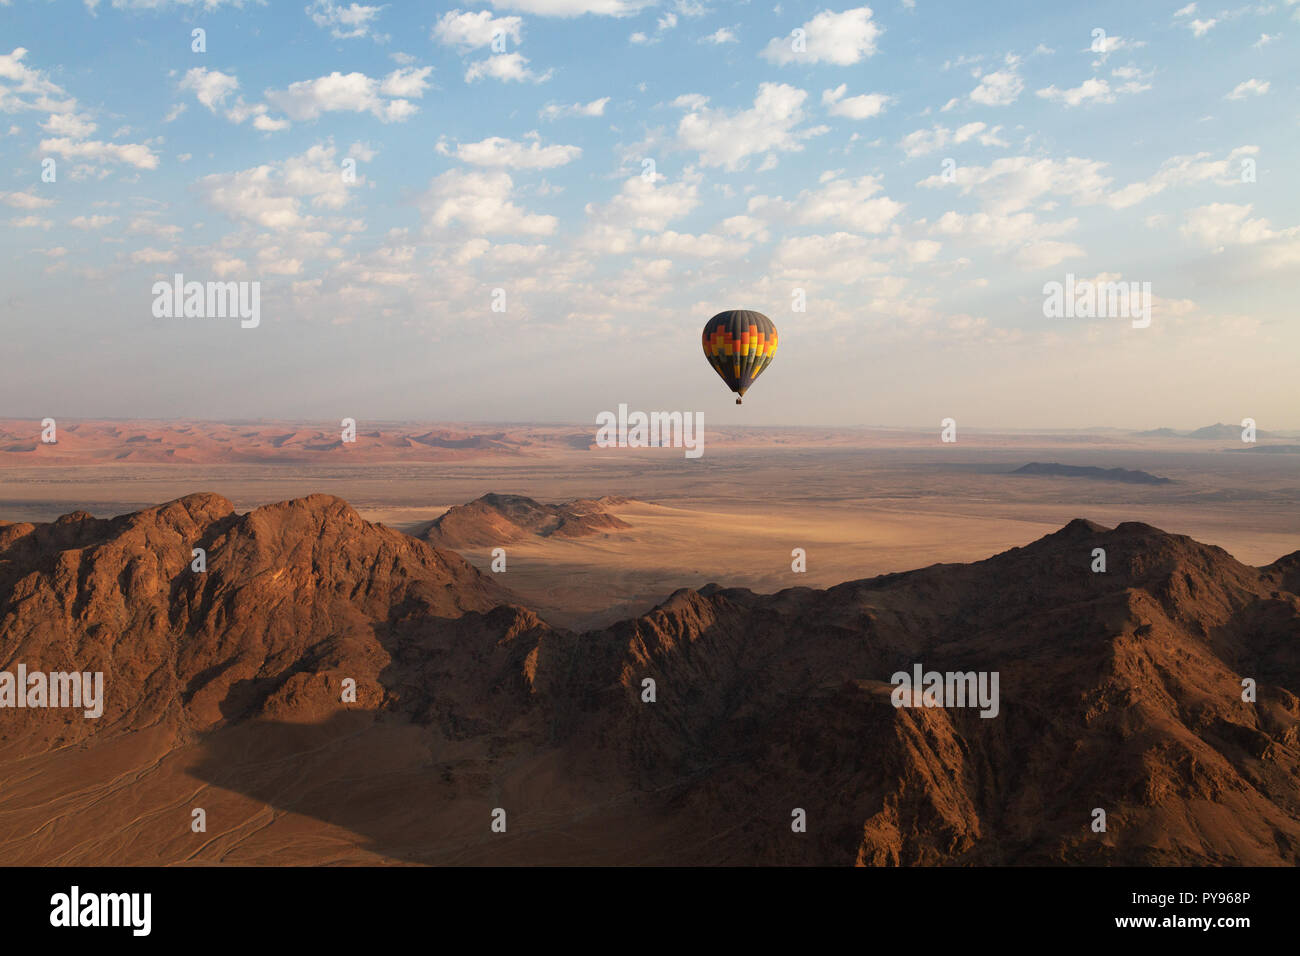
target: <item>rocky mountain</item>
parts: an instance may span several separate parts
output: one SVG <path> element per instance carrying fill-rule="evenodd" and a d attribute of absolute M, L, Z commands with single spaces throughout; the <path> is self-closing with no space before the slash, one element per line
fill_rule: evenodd
<path fill-rule="evenodd" d="M 301 862 L 781 864 L 1300 864 L 1300 551 L 1261 569 L 1243 565 L 1220 549 L 1134 522 L 1109 529 L 1080 519 L 1029 545 L 968 565 L 942 565 L 819 589 L 793 587 L 768 596 L 714 585 L 676 592 L 645 615 L 582 635 L 551 627 L 454 554 L 365 521 L 340 499 L 320 495 L 237 514 L 224 498 L 199 494 L 108 521 L 74 513 L 48 525 L 0 525 L 0 668 L 103 670 L 107 702 L 98 721 L 56 710 L 0 710 L 0 849 L 16 862 Z M 998 675 L 996 715 L 972 706 L 895 706 L 894 674 L 928 671 Z M 215 833 L 191 833 L 188 813 L 204 805 Z M 207 571 L 191 570 L 194 547 L 205 549 Z M 510 818 L 505 833 L 489 829 L 497 809 Z M 347 678 L 357 682 L 354 703 L 342 694 Z"/>
<path fill-rule="evenodd" d="M 596 499 L 576 499 L 556 504 L 542 504 L 526 496 L 489 493 L 467 504 L 451 508 L 417 535 L 436 547 L 453 548 L 493 547 L 532 536 L 545 537 L 575 538 L 627 529 L 629 525 L 606 510 L 628 502 L 626 498 L 607 496 Z"/>

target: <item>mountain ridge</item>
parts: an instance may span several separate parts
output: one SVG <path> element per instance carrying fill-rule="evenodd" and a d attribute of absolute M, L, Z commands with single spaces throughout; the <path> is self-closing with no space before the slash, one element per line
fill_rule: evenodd
<path fill-rule="evenodd" d="M 876 865 L 1125 863 L 1294 865 L 1300 861 L 1300 595 L 1300 550 L 1257 569 L 1216 548 L 1133 521 L 1110 528 L 1080 518 L 1028 544 L 967 564 L 939 564 L 818 589 L 795 586 L 768 595 L 717 584 L 678 589 L 646 613 L 582 634 L 552 626 L 454 553 L 361 519 L 343 499 L 321 494 L 238 513 L 219 495 L 193 495 L 114 519 L 75 513 L 45 525 L 0 525 L 0 667 L 103 669 L 108 693 L 104 718 L 88 722 L 59 711 L 1 711 L 0 769 L 72 752 L 115 778 L 128 770 L 112 754 L 149 743 L 136 789 L 96 799 L 96 812 L 135 820 L 139 805 L 162 801 L 148 770 L 189 753 L 186 776 L 374 843 L 385 860 L 600 863 L 624 859 L 629 846 L 671 864 L 830 863 Z M 913 669 L 1000 673 L 1001 710 L 990 720 L 971 708 L 892 707 L 890 675 Z M 0 794 L 0 847 L 17 860 L 88 859 L 108 838 L 77 829 L 71 812 L 34 844 L 23 827 L 42 827 L 39 805 L 20 802 Z M 448 834 L 477 831 L 474 814 L 506 804 L 524 820 L 510 839 L 466 846 Z M 342 772 L 374 789 L 373 800 L 322 800 Z M 189 571 L 193 546 L 207 548 L 208 571 Z M 806 810 L 808 832 L 791 833 L 791 808 Z M 1243 676 L 1258 681 L 1258 702 L 1241 700 Z M 1094 808 L 1107 810 L 1108 831 L 1090 830 Z M 340 702 L 344 678 L 356 680 L 356 703 Z M 394 802 L 424 808 L 419 818 L 383 808 Z M 263 836 L 267 852 L 283 852 L 284 837 Z M 1106 572 L 1093 572 L 1096 548 L 1105 550 Z M 365 750 L 345 750 L 359 733 Z"/>

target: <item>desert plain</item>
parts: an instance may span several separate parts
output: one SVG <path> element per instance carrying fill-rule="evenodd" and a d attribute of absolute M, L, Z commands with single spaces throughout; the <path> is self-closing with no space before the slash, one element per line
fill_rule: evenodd
<path fill-rule="evenodd" d="M 1157 437 L 1111 429 L 1051 433 L 961 429 L 956 442 L 942 443 L 939 429 L 774 427 L 710 429 L 704 455 L 691 460 L 678 448 L 596 448 L 594 425 L 380 423 L 360 426 L 356 443 L 341 443 L 338 429 L 317 423 L 68 422 L 57 446 L 40 445 L 38 421 L 0 420 L 0 521 L 49 521 L 77 509 L 105 518 L 201 491 L 221 494 L 241 511 L 318 492 L 343 497 L 365 518 L 404 531 L 417 530 L 449 509 L 491 493 L 526 496 L 544 502 L 613 496 L 630 499 L 610 509 L 629 526 L 625 531 L 573 539 L 535 536 L 508 543 L 506 582 L 550 621 L 569 627 L 601 626 L 650 608 L 674 590 L 713 582 L 771 592 L 799 584 L 817 587 L 935 564 L 976 561 L 1053 531 L 1077 516 L 1112 525 L 1136 520 L 1220 546 L 1246 564 L 1263 565 L 1300 547 L 1300 448 L 1285 434 L 1243 444 L 1236 427 L 1220 425 L 1214 438 Z M 1150 485 L 1091 478 L 1013 474 L 1031 462 L 1141 471 L 1170 483 Z M 460 549 L 473 564 L 488 571 L 492 547 Z M 791 571 L 795 547 L 806 553 L 806 572 Z"/>

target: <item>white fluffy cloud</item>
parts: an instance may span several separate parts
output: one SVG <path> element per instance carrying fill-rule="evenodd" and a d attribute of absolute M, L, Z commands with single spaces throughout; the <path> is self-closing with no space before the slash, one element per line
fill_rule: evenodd
<path fill-rule="evenodd" d="M 537 140 L 525 143 L 501 137 L 490 137 L 475 143 L 459 144 L 453 152 L 445 143 L 440 142 L 437 148 L 440 153 L 454 155 L 459 160 L 476 165 L 509 168 L 538 169 L 558 167 L 578 159 L 582 152 L 580 147 L 568 145 L 556 145 L 544 146 Z"/>
<path fill-rule="evenodd" d="M 638 175 L 625 180 L 618 194 L 604 204 L 588 203 L 584 210 L 592 222 L 622 230 L 632 229 L 652 231 L 664 230 L 669 222 L 688 214 L 699 205 L 698 186 L 692 182 L 679 182 L 667 185 L 660 185 L 661 177 L 650 179 Z"/>
<path fill-rule="evenodd" d="M 471 64 L 464 76 L 466 82 L 473 82 L 482 78 L 492 78 L 507 82 L 522 82 L 541 83 L 550 79 L 554 71 L 548 70 L 540 75 L 528 67 L 529 60 L 521 54 L 515 52 L 495 55 Z"/>
<path fill-rule="evenodd" d="M 1004 215 L 1024 208 L 1045 194 L 1068 197 L 1080 205 L 1103 202 L 1112 179 L 1104 175 L 1105 162 L 1072 157 L 1060 160 L 1022 156 L 1000 158 L 987 166 L 959 165 L 951 182 L 938 173 L 919 182 L 922 187 L 937 188 L 956 187 L 963 195 L 974 193 L 987 211 L 996 215 Z"/>
<path fill-rule="evenodd" d="M 491 0 L 493 6 L 499 9 L 515 10 L 536 15 L 569 18 L 590 14 L 618 17 L 630 16 L 654 4 L 655 0 Z"/>
<path fill-rule="evenodd" d="M 517 45 L 522 42 L 522 18 L 516 16 L 494 17 L 490 11 L 463 11 L 455 9 L 444 14 L 433 27 L 433 38 L 445 45 L 471 49 L 490 46 L 496 36 L 510 38 Z"/>
<path fill-rule="evenodd" d="M 582 117 L 591 117 L 602 116 L 611 97 L 603 97 L 584 104 L 578 103 L 567 105 L 549 104 L 542 109 L 539 114 L 540 118 L 552 120 L 567 116 Z"/>
<path fill-rule="evenodd" d="M 115 221 L 117 217 L 111 216 L 92 215 L 88 217 L 84 216 L 80 216 L 74 217 L 69 224 L 75 228 L 86 230 L 95 230 L 103 228 Z"/>
<path fill-rule="evenodd" d="M 1150 83 L 1146 82 L 1149 78 L 1134 68 L 1125 67 L 1113 70 L 1112 75 L 1122 81 L 1113 87 L 1105 78 L 1095 77 L 1086 78 L 1077 88 L 1061 89 L 1053 85 L 1036 91 L 1036 95 L 1047 100 L 1062 102 L 1068 107 L 1074 107 L 1088 102 L 1111 103 L 1115 101 L 1118 95 L 1136 93 L 1151 89 Z"/>
<path fill-rule="evenodd" d="M 973 102 L 989 106 L 1000 106 L 1009 105 L 1015 101 L 1023 90 L 1024 84 L 1022 79 L 1013 67 L 984 74 L 976 88 L 971 91 L 970 98 Z"/>
<path fill-rule="evenodd" d="M 553 233 L 558 225 L 554 216 L 530 214 L 512 201 L 513 182 L 508 173 L 452 170 L 435 177 L 420 203 L 426 212 L 426 224 L 432 229 L 443 230 L 458 226 L 479 235 L 508 234 L 541 236 Z"/>
<path fill-rule="evenodd" d="M 31 209 L 46 208 L 55 204 L 54 200 L 36 195 L 30 191 L 25 192 L 0 192 L 0 201 L 14 208 Z"/>
<path fill-rule="evenodd" d="M 1294 237 L 1300 230 L 1294 229 L 1275 231 L 1268 220 L 1263 218 L 1249 218 L 1253 208 L 1251 204 L 1214 203 L 1192 209 L 1187 215 L 1182 230 L 1183 234 L 1206 246 L 1222 249 L 1229 245 L 1255 244 L 1272 239 Z"/>
<path fill-rule="evenodd" d="M 700 258 L 741 258 L 749 252 L 750 246 L 748 242 L 735 240 L 713 234 L 696 235 L 679 233 L 670 230 L 658 234 L 642 236 L 639 244 L 640 250 L 648 254 Z"/>
<path fill-rule="evenodd" d="M 79 141 L 64 136 L 41 140 L 40 147 L 41 151 L 73 159 L 128 165 L 143 169 L 156 169 L 159 165 L 158 156 L 145 144 L 121 144 L 98 141 Z"/>
<path fill-rule="evenodd" d="M 279 231 L 304 228 L 315 225 L 315 219 L 304 207 L 304 203 L 315 209 L 338 210 L 349 200 L 349 186 L 340 174 L 335 147 L 318 144 L 305 152 L 278 163 L 264 164 L 241 171 L 209 175 L 199 180 L 196 185 L 203 200 L 210 206 L 235 221 L 249 223 L 264 229 Z"/>
<path fill-rule="evenodd" d="M 823 91 L 822 102 L 830 114 L 859 120 L 871 118 L 883 113 L 891 98 L 887 95 L 877 93 L 860 95 L 849 97 L 845 96 L 847 85 L 842 84 L 836 88 Z"/>
<path fill-rule="evenodd" d="M 760 55 L 778 65 L 822 63 L 844 66 L 855 64 L 875 54 L 877 40 L 882 30 L 873 20 L 871 8 L 865 6 L 840 12 L 822 11 L 801 26 L 802 36 L 788 35 L 771 39 Z M 803 49 L 798 49 L 801 38 Z"/>
<path fill-rule="evenodd" d="M 916 130 L 903 138 L 899 145 L 910 158 L 927 154 L 943 148 L 951 143 L 959 145 L 977 137 L 981 145 L 1006 147 L 1007 143 L 999 139 L 997 134 L 1003 127 L 999 126 L 988 129 L 985 123 L 976 121 L 962 125 L 954 131 L 936 124 L 929 130 Z"/>
<path fill-rule="evenodd" d="M 801 152 L 804 140 L 827 131 L 826 127 L 798 128 L 806 118 L 802 108 L 807 92 L 785 84 L 762 83 L 751 108 L 732 113 L 707 107 L 703 97 L 688 102 L 680 97 L 676 104 L 685 106 L 691 111 L 678 123 L 677 138 L 680 147 L 697 151 L 704 166 L 721 166 L 733 171 L 743 168 L 751 155 L 766 154 L 771 160 L 776 152 Z"/>
<path fill-rule="evenodd" d="M 841 179 L 826 173 L 817 189 L 802 190 L 795 199 L 788 201 L 779 197 L 755 196 L 749 201 L 747 210 L 750 215 L 773 221 L 783 221 L 806 225 L 832 224 L 866 233 L 880 233 L 887 229 L 905 205 L 880 194 L 883 189 L 879 179 L 869 175 L 854 179 Z"/>
<path fill-rule="evenodd" d="M 160 161 L 148 144 L 116 143 L 86 139 L 97 128 L 88 115 L 81 111 L 77 100 L 52 81 L 40 70 L 28 67 L 23 63 L 28 51 L 17 46 L 8 55 L 0 55 L 0 112 L 9 113 L 25 110 L 49 113 L 41 125 L 50 136 L 39 143 L 42 152 L 80 161 L 93 170 L 97 165 L 117 164 L 152 170 L 158 167 Z M 124 128 L 113 135 L 125 135 L 128 131 Z"/>
<path fill-rule="evenodd" d="M 428 67 L 422 70 L 407 67 L 391 72 L 381 81 L 359 72 L 343 74 L 336 71 L 326 76 L 292 83 L 284 90 L 270 90 L 265 94 L 268 103 L 295 121 L 313 120 L 327 112 L 368 112 L 385 122 L 401 122 L 413 116 L 419 109 L 406 97 L 421 96 L 427 85 Z M 397 89 L 406 91 L 403 96 L 385 99 L 396 95 Z"/>
<path fill-rule="evenodd" d="M 318 27 L 330 30 L 331 36 L 337 39 L 361 38 L 369 34 L 374 21 L 382 10 L 383 6 L 368 6 L 353 2 L 345 6 L 330 0 L 314 0 L 305 10 Z"/>
<path fill-rule="evenodd" d="M 179 89 L 194 92 L 197 100 L 212 113 L 224 115 L 231 122 L 239 124 L 252 117 L 254 128 L 265 131 L 274 131 L 288 127 L 287 121 L 269 116 L 266 104 L 248 104 L 241 95 L 229 100 L 239 86 L 237 78 L 232 75 L 202 67 L 189 69 L 179 84 Z"/>

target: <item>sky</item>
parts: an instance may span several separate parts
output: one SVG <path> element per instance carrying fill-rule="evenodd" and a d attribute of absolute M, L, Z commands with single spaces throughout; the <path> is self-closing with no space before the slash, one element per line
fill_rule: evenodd
<path fill-rule="evenodd" d="M 0 0 L 0 417 L 592 422 L 602 410 L 700 410 L 711 424 L 935 426 L 947 416 L 971 428 L 1191 427 L 1252 417 L 1262 430 L 1300 428 L 1300 189 L 1300 0 L 1256 4 L 889 1 L 873 6 L 695 0 L 501 0 L 464 4 L 119 0 Z M 738 406 L 701 354 L 700 330 L 715 312 L 751 308 L 771 317 L 781 336 L 777 358 Z M 237 317 L 156 315 L 154 284 L 180 273 L 185 281 L 258 283 L 261 322 L 246 329 Z M 1138 329 L 1127 317 L 1046 317 L 1044 286 L 1079 281 L 1150 283 L 1151 325 Z"/>

